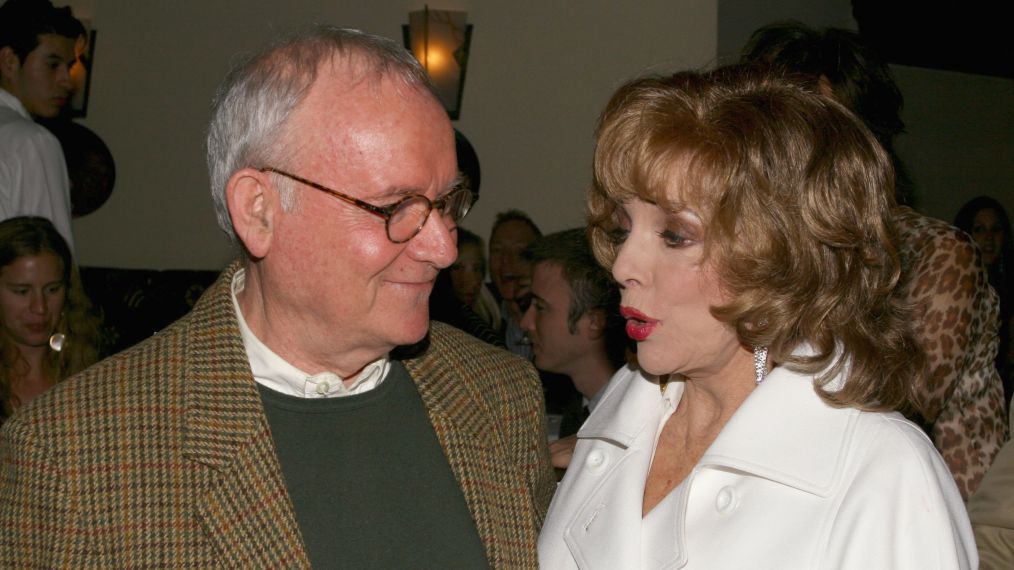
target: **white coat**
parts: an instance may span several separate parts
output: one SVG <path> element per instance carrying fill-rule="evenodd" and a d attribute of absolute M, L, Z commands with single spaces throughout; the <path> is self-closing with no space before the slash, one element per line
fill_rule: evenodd
<path fill-rule="evenodd" d="M 665 522 L 662 535 L 642 533 L 642 497 L 658 426 L 666 404 L 656 383 L 629 369 L 621 369 L 610 382 L 598 406 L 578 433 L 578 443 L 570 466 L 555 495 L 539 540 L 539 564 L 544 570 L 731 569 L 889 569 L 902 570 L 969 569 L 978 566 L 975 545 L 963 503 L 946 466 L 924 433 L 897 413 L 874 413 L 828 407 L 815 393 L 811 378 L 779 367 L 744 402 L 675 493 L 672 523 Z M 667 389 L 678 390 L 676 402 L 682 394 L 683 383 L 674 383 Z"/>

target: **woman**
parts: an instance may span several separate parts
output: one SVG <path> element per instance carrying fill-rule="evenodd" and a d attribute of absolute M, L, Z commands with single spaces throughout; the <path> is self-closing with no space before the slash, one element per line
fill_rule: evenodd
<path fill-rule="evenodd" d="M 501 320 L 498 303 L 485 285 L 486 268 L 485 247 L 481 237 L 459 226 L 457 235 L 458 255 L 456 261 L 447 270 L 454 296 L 463 304 L 469 307 L 487 323 L 493 330 L 500 330 Z"/>
<path fill-rule="evenodd" d="M 501 324 L 498 304 L 483 283 L 485 272 L 485 262 L 482 240 L 475 234 L 461 227 L 457 229 L 458 256 L 454 264 L 439 273 L 429 301 L 431 319 L 449 324 L 487 343 L 501 347 L 505 346 L 499 328 Z"/>
<path fill-rule="evenodd" d="M 978 245 L 983 263 L 987 269 L 989 282 L 999 297 L 1000 311 L 1000 344 L 996 359 L 996 366 L 1004 381 L 1005 402 L 1009 403 L 1014 393 L 1014 374 L 1011 369 L 1014 346 L 1011 341 L 1011 327 L 1014 314 L 1014 245 L 1009 218 L 1003 206 L 995 199 L 985 196 L 980 196 L 966 203 L 955 217 L 955 226 L 969 234 Z"/>
<path fill-rule="evenodd" d="M 0 424 L 14 411 L 68 376 L 97 360 L 98 319 L 90 314 L 90 304 L 81 287 L 68 246 L 49 220 L 37 217 L 17 217 L 0 222 L 0 404 Z"/>
<path fill-rule="evenodd" d="M 923 432 L 894 411 L 911 405 L 910 385 L 926 364 L 906 325 L 908 308 L 891 296 L 901 270 L 891 223 L 893 177 L 890 161 L 869 131 L 840 105 L 779 78 L 738 67 L 633 81 L 614 94 L 599 123 L 589 204 L 592 238 L 599 256 L 620 284 L 628 334 L 637 341 L 639 368 L 619 371 L 579 434 L 574 457 L 549 510 L 539 543 L 541 568 L 780 568 L 974 568 L 974 543 L 961 499 L 944 463 Z"/>

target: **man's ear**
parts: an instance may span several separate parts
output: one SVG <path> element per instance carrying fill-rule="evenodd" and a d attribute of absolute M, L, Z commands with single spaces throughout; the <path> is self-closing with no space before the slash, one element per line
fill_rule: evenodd
<path fill-rule="evenodd" d="M 5 46 L 0 49 L 0 85 L 6 85 L 10 78 L 16 74 L 20 66 L 20 61 L 16 54 L 11 46 Z"/>
<path fill-rule="evenodd" d="M 234 173 L 227 182 L 226 191 L 226 199 L 235 234 L 253 258 L 260 259 L 266 256 L 270 248 L 275 228 L 275 216 L 279 213 L 280 205 L 278 193 L 271 183 L 269 174 L 250 168 L 244 168 Z"/>
<path fill-rule="evenodd" d="M 605 332 L 607 319 L 604 311 L 600 309 L 594 309 L 586 313 L 588 320 L 588 328 L 590 337 L 594 340 L 601 338 L 605 335 Z"/>

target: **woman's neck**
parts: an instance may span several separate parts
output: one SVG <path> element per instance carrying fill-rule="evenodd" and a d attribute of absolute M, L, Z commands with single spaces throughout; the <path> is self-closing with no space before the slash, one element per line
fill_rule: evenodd
<path fill-rule="evenodd" d="M 19 346 L 19 351 L 24 367 L 17 367 L 15 372 L 22 372 L 16 375 L 11 387 L 14 396 L 16 396 L 19 404 L 23 405 L 44 392 L 54 385 L 56 381 L 46 360 L 48 347 L 27 347 Z"/>
<path fill-rule="evenodd" d="M 685 377 L 683 394 L 674 415 L 683 415 L 690 433 L 717 433 L 754 389 L 756 385 L 756 381 L 752 354 L 743 350 L 737 352 L 727 365 L 715 373 L 701 376 L 689 375 Z"/>

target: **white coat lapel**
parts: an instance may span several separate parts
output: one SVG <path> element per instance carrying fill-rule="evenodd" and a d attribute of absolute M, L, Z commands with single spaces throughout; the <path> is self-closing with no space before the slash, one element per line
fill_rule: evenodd
<path fill-rule="evenodd" d="M 700 461 L 698 467 L 720 465 L 762 477 L 820 496 L 827 496 L 835 486 L 844 469 L 842 463 L 846 460 L 848 447 L 859 412 L 851 408 L 829 409 L 814 391 L 812 376 L 798 373 L 780 367 L 775 369 L 736 412 Z"/>
<path fill-rule="evenodd" d="M 614 379 L 596 410 L 578 433 L 579 447 L 574 459 L 574 466 L 581 466 L 580 470 L 571 470 L 572 478 L 560 487 L 562 495 L 554 499 L 565 503 L 574 500 L 581 501 L 571 519 L 564 522 L 564 539 L 580 569 L 601 570 L 640 566 L 636 563 L 641 557 L 641 508 L 645 481 L 650 463 L 656 428 L 664 407 L 658 386 L 636 373 L 630 371 L 626 376 Z"/>

